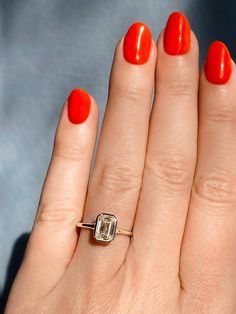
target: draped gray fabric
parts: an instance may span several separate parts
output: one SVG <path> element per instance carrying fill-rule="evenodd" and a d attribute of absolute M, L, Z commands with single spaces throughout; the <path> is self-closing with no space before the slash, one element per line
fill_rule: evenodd
<path fill-rule="evenodd" d="M 19 0 L 0 0 L 0 19 L 1 23 L 0 36 L 0 291 L 3 302 L 22 256 L 23 251 L 35 214 L 42 185 L 50 157 L 54 133 L 61 107 L 70 90 L 75 86 L 79 86 L 89 91 L 98 102 L 100 109 L 100 125 L 105 108 L 109 73 L 112 61 L 114 48 L 118 39 L 124 34 L 131 23 L 137 20 L 146 22 L 150 27 L 155 38 L 162 29 L 170 12 L 180 10 L 187 14 L 200 42 L 201 48 L 201 60 L 203 60 L 208 45 L 212 40 L 220 39 L 226 42 L 234 57 L 236 50 L 236 23 L 235 19 L 236 5 L 234 1 L 206 0 L 189 1 L 185 0 L 166 1 L 160 0 L 96 0 Z"/>

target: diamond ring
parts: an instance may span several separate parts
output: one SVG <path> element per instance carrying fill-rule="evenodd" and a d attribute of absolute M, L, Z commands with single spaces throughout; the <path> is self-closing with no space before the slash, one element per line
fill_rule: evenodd
<path fill-rule="evenodd" d="M 108 243 L 112 241 L 115 237 L 116 234 L 120 234 L 130 236 L 132 236 L 132 231 L 127 231 L 118 227 L 117 224 L 118 220 L 115 215 L 104 213 L 100 213 L 97 217 L 95 222 L 93 223 L 87 223 L 81 222 L 77 223 L 77 227 L 89 229 L 93 229 L 93 235 L 96 241 L 101 242 Z"/>

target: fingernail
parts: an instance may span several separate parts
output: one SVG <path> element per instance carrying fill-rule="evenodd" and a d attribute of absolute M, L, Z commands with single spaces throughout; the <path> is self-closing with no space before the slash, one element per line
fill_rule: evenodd
<path fill-rule="evenodd" d="M 146 63 L 148 61 L 151 49 L 152 37 L 151 33 L 149 29 L 145 24 L 140 22 L 135 22 L 137 23 L 132 24 L 125 36 L 123 46 L 123 50 L 124 58 L 130 63 L 134 64 L 138 64 L 138 65 Z"/>
<path fill-rule="evenodd" d="M 209 46 L 205 63 L 204 65 L 205 75 L 208 81 L 214 84 L 225 84 L 229 79 L 231 75 L 232 70 L 232 66 L 230 54 L 227 48 L 223 43 L 219 41 L 215 41 Z"/>
<path fill-rule="evenodd" d="M 91 100 L 90 96 L 83 90 L 79 89 L 76 89 L 72 90 L 68 98 L 68 117 L 71 123 L 75 124 L 79 124 L 85 121 L 89 115 L 90 110 Z"/>
<path fill-rule="evenodd" d="M 179 12 L 174 12 L 169 16 L 164 32 L 164 48 L 166 52 L 167 53 L 173 55 L 178 55 L 186 53 L 189 50 L 191 41 L 191 37 L 190 26 L 188 20 L 185 15 Z"/>

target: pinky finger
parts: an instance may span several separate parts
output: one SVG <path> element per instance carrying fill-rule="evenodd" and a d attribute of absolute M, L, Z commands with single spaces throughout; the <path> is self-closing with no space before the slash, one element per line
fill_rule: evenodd
<path fill-rule="evenodd" d="M 71 93 L 63 108 L 57 130 L 52 157 L 46 178 L 41 196 L 38 210 L 23 262 L 13 286 L 12 294 L 17 285 L 16 290 L 22 294 L 21 299 L 25 297 L 34 294 L 36 298 L 46 293 L 55 286 L 64 273 L 71 259 L 78 239 L 78 235 L 76 229 L 76 222 L 82 218 L 92 158 L 97 134 L 98 114 L 98 109 L 94 100 L 83 90 L 75 89 Z"/>

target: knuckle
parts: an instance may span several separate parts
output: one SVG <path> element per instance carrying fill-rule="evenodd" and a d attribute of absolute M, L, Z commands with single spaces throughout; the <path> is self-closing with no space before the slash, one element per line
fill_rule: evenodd
<path fill-rule="evenodd" d="M 83 146 L 79 145 L 75 146 L 76 145 L 67 145 L 58 140 L 57 140 L 54 147 L 53 153 L 53 157 L 67 161 L 75 161 L 77 162 L 81 160 L 82 161 L 86 159 L 86 154 L 87 156 L 86 150 Z"/>
<path fill-rule="evenodd" d="M 63 203 L 64 204 L 43 204 L 39 206 L 38 214 L 36 219 L 36 223 L 39 224 L 46 224 L 44 223 L 51 224 L 70 224 L 75 221 L 77 216 L 77 212 L 76 208 L 67 206 Z"/>
<path fill-rule="evenodd" d="M 169 87 L 170 93 L 174 96 L 178 96 L 182 97 L 183 96 L 187 96 L 189 95 L 191 90 L 190 85 L 192 85 L 188 82 L 187 81 L 183 82 L 175 81 L 171 81 Z"/>
<path fill-rule="evenodd" d="M 106 165 L 100 169 L 99 170 L 96 175 L 93 176 L 93 181 L 96 182 L 96 185 L 111 191 L 116 192 L 121 192 L 135 190 L 139 190 L 141 186 L 141 175 L 137 175 L 139 174 L 133 168 L 128 166 L 129 165 L 125 166 Z"/>
<path fill-rule="evenodd" d="M 114 87 L 115 91 L 114 91 L 116 95 L 118 95 L 120 98 L 134 102 L 140 103 L 140 99 L 142 101 L 148 97 L 149 99 L 150 95 L 149 96 L 150 92 L 146 85 L 145 84 L 141 84 L 143 85 L 136 83 L 138 84 L 128 84 L 126 85 L 122 84 L 118 84 Z"/>
<path fill-rule="evenodd" d="M 198 309 L 198 313 L 209 313 L 213 303 L 221 296 L 225 294 L 225 292 L 222 283 L 226 281 L 221 271 L 214 275 L 208 272 L 209 273 L 203 272 L 202 270 L 196 274 L 197 276 L 187 294 L 188 303 L 192 309 L 195 309 L 194 314 Z M 222 311 L 223 314 L 227 312 Z"/>
<path fill-rule="evenodd" d="M 194 182 L 193 187 L 193 196 L 207 201 L 214 204 L 215 206 L 220 205 L 220 206 L 225 205 L 229 206 L 230 205 L 234 205 L 235 202 L 233 196 L 235 191 L 235 187 L 233 174 L 228 171 L 224 169 L 214 169 L 207 172 L 197 177 Z"/>
<path fill-rule="evenodd" d="M 111 287 L 109 290 L 103 283 L 103 289 L 100 288 L 101 284 L 100 282 L 98 289 L 96 286 L 96 282 L 95 285 L 93 282 L 93 288 L 89 288 L 91 289 L 85 293 L 84 296 L 81 301 L 81 306 L 82 312 L 80 313 L 88 313 L 95 314 L 101 312 L 99 313 L 111 313 L 111 305 L 109 301 L 109 297 L 111 294 Z M 101 310 L 98 312 L 98 308 Z M 76 310 L 74 313 L 78 313 Z"/>
<path fill-rule="evenodd" d="M 169 80 L 168 84 L 168 88 L 172 96 L 179 96 L 181 97 L 190 95 L 192 92 L 193 87 L 194 85 L 191 78 L 190 74 L 186 71 L 183 70 L 181 73 L 174 73 L 172 78 Z"/>
<path fill-rule="evenodd" d="M 235 107 L 231 102 L 227 103 L 224 101 L 217 101 L 219 102 L 212 103 L 207 106 L 202 106 L 202 114 L 205 119 L 210 121 L 217 122 L 236 122 L 235 113 Z"/>
<path fill-rule="evenodd" d="M 182 190 L 183 186 L 190 186 L 192 181 L 193 165 L 188 159 L 178 155 L 169 154 L 161 155 L 146 161 L 145 171 L 146 171 L 153 176 L 158 180 L 161 181 L 163 187 L 164 186 L 170 190 L 177 191 Z"/>

